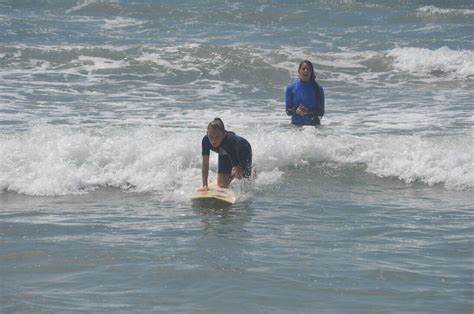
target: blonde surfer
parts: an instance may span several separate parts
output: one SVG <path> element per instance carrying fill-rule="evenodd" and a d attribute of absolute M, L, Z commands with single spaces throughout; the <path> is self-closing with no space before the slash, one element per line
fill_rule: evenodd
<path fill-rule="evenodd" d="M 250 178 L 252 174 L 252 149 L 250 143 L 244 138 L 226 130 L 223 122 L 220 118 L 216 118 L 208 124 L 207 133 L 202 140 L 202 184 L 201 191 L 205 191 L 209 190 L 208 183 L 209 164 L 210 152 L 211 150 L 218 153 L 218 170 L 217 183 L 219 187 L 228 187 L 231 182 L 234 178 L 241 179 L 246 178 Z"/>

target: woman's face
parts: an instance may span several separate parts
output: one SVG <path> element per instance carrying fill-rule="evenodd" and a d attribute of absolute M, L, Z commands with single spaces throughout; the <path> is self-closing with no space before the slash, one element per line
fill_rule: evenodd
<path fill-rule="evenodd" d="M 308 82 L 311 76 L 312 72 L 311 68 L 307 63 L 303 63 L 299 69 L 298 72 L 300 80 L 305 81 L 303 82 Z"/>
<path fill-rule="evenodd" d="M 225 134 L 220 130 L 218 129 L 208 128 L 207 134 L 210 142 L 212 146 L 216 148 L 219 147 L 223 139 Z"/>

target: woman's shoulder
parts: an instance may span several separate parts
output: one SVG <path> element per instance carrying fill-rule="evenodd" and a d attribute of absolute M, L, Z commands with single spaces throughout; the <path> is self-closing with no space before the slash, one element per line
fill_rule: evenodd
<path fill-rule="evenodd" d="M 318 82 L 318 86 L 321 93 L 324 93 L 324 89 L 322 85 Z"/>
<path fill-rule="evenodd" d="M 226 131 L 226 133 L 224 137 L 223 141 L 230 143 L 236 143 L 240 142 L 240 141 L 242 137 L 238 135 L 234 132 L 230 131 Z"/>
<path fill-rule="evenodd" d="M 293 86 L 300 85 L 301 84 L 301 80 L 296 80 L 292 82 L 287 86 Z"/>
<path fill-rule="evenodd" d="M 231 138 L 235 138 L 237 136 L 235 132 L 229 131 L 226 130 L 225 132 L 225 136 L 223 137 Z"/>
<path fill-rule="evenodd" d="M 287 89 L 293 89 L 297 86 L 299 85 L 300 81 L 301 80 L 297 80 L 293 82 L 291 82 L 291 83 L 287 85 Z"/>
<path fill-rule="evenodd" d="M 210 143 L 207 133 L 202 139 L 202 145 L 210 145 Z"/>

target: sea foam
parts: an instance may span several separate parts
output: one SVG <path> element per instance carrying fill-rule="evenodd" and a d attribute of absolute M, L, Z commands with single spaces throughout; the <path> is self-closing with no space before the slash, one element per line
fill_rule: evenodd
<path fill-rule="evenodd" d="M 416 15 L 420 17 L 426 17 L 447 16 L 474 16 L 474 10 L 468 9 L 461 9 L 445 8 L 441 8 L 431 5 L 429 6 L 425 6 L 421 7 L 416 10 Z"/>
<path fill-rule="evenodd" d="M 394 59 L 394 66 L 397 70 L 420 75 L 432 75 L 445 76 L 471 80 L 474 75 L 474 52 L 465 50 L 453 50 L 445 46 L 435 50 L 431 50 L 426 48 L 416 48 L 412 47 L 400 48 L 396 48 L 388 52 L 388 56 Z"/>
<path fill-rule="evenodd" d="M 26 132 L 0 135 L 0 189 L 30 195 L 58 195 L 86 193 L 97 188 L 109 186 L 137 192 L 165 191 L 187 195 L 200 184 L 200 144 L 204 131 L 186 129 L 182 130 L 157 128 L 153 127 L 87 129 L 53 126 L 36 126 Z M 472 140 L 468 137 L 423 138 L 415 136 L 360 137 L 332 134 L 312 128 L 284 128 L 273 131 L 263 130 L 256 132 L 237 128 L 238 134 L 244 135 L 253 145 L 255 163 L 260 174 L 257 185 L 273 185 L 283 178 L 285 173 L 295 167 L 310 167 L 324 165 L 355 166 L 353 171 L 360 171 L 360 164 L 369 173 L 379 177 L 394 177 L 409 183 L 420 182 L 430 185 L 440 184 L 449 189 L 461 190 L 472 189 L 474 185 L 472 157 Z M 214 153 L 211 157 L 211 177 L 215 177 L 217 159 Z"/>

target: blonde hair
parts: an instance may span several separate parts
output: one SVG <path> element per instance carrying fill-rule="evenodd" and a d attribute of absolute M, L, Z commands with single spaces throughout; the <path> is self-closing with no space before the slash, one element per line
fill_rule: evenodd
<path fill-rule="evenodd" d="M 215 117 L 208 125 L 208 129 L 217 129 L 223 132 L 225 132 L 225 127 L 223 122 L 221 118 Z"/>

